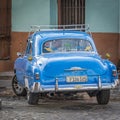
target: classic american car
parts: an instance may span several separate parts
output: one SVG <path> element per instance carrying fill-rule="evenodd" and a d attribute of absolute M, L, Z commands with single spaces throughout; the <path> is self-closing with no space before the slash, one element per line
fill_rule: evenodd
<path fill-rule="evenodd" d="M 16 95 L 21 96 L 27 96 L 28 104 L 37 104 L 41 96 L 47 94 L 75 94 L 79 92 L 87 92 L 90 97 L 95 96 L 98 104 L 108 104 L 110 97 L 110 90 L 118 85 L 119 82 L 117 73 L 116 66 L 106 58 L 107 59 L 102 59 L 98 53 L 96 48 L 92 37 L 90 33 L 85 32 L 86 28 L 81 25 L 77 25 L 80 27 L 70 29 L 70 25 L 66 30 L 66 25 L 63 25 L 63 29 L 57 28 L 59 29 L 48 29 L 40 30 L 40 26 L 34 27 L 35 32 L 29 35 L 27 42 L 27 46 L 24 54 L 18 53 L 18 57 L 14 64 L 14 72 L 15 74 L 12 80 L 12 88 Z"/>

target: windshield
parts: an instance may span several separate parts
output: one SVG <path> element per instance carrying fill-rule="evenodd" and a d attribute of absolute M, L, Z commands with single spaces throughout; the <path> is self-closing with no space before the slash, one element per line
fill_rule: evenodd
<path fill-rule="evenodd" d="M 93 48 L 91 44 L 88 40 L 78 39 L 58 39 L 60 40 L 56 39 L 58 40 L 51 40 L 44 43 L 42 47 L 42 52 L 45 53 L 60 52 L 73 52 L 77 51 L 75 52 L 84 51 L 88 51 L 86 52 L 91 51 L 93 51 Z"/>

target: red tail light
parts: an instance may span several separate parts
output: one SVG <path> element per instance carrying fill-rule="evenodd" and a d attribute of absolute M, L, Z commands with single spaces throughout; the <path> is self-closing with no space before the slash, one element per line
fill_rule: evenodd
<path fill-rule="evenodd" d="M 115 70 L 112 71 L 112 76 L 116 77 L 117 75 L 117 71 Z"/>

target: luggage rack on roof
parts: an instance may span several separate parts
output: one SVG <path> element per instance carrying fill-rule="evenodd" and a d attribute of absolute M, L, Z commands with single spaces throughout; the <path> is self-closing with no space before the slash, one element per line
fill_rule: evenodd
<path fill-rule="evenodd" d="M 61 30 L 75 30 L 87 32 L 91 34 L 89 30 L 89 25 L 85 24 L 74 24 L 72 25 L 32 25 L 31 28 L 31 32 L 44 31 L 48 31 Z"/>
<path fill-rule="evenodd" d="M 32 25 L 31 27 L 31 31 L 29 32 L 29 36 L 31 32 L 32 33 L 39 31 L 51 31 L 60 30 L 58 31 L 62 30 L 60 31 L 67 30 L 73 30 L 86 32 L 91 35 L 92 38 L 92 35 L 90 31 L 88 30 L 90 29 L 88 24 L 74 24 L 70 25 Z"/>

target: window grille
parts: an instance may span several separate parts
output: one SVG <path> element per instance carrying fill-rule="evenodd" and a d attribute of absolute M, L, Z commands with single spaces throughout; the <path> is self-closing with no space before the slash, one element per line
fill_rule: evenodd
<path fill-rule="evenodd" d="M 85 0 L 61 0 L 60 7 L 61 10 L 60 15 L 61 21 L 60 19 L 61 23 L 59 23 L 63 25 L 67 24 L 65 25 L 74 24 L 85 24 Z"/>

